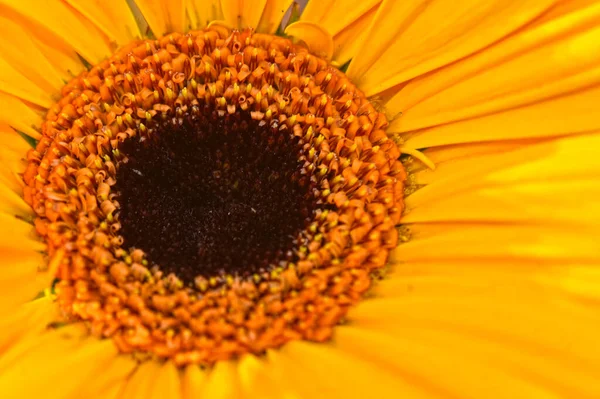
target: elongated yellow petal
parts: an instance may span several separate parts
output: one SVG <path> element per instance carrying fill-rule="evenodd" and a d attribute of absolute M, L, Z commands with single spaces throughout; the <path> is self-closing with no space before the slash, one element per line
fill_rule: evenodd
<path fill-rule="evenodd" d="M 559 124 L 555 129 L 545 124 L 569 114 L 569 121 L 583 120 L 573 124 L 572 132 L 589 130 L 600 127 L 593 117 L 593 109 L 583 101 L 596 101 L 600 98 L 597 87 L 600 83 L 600 61 L 596 55 L 600 50 L 600 29 L 594 28 L 600 20 L 600 3 L 581 10 L 575 10 L 557 19 L 519 33 L 493 47 L 430 75 L 415 80 L 409 83 L 386 104 L 387 110 L 392 114 L 403 113 L 391 123 L 390 131 L 405 132 L 424 129 L 413 136 L 411 146 L 428 146 L 440 143 L 472 141 L 467 134 L 460 134 L 452 141 L 448 140 L 449 129 L 464 130 L 469 128 L 464 124 L 481 122 L 482 127 L 500 118 L 512 110 L 516 111 L 510 131 L 505 133 L 507 137 L 536 137 L 544 134 L 551 135 L 565 128 Z M 478 129 L 480 140 L 498 139 L 500 135 L 494 128 Z M 539 123 L 540 127 L 528 134 L 526 123 Z M 542 68 L 540 61 L 547 60 Z"/>
<path fill-rule="evenodd" d="M 274 34 L 279 27 L 285 14 L 292 4 L 294 0 L 268 0 L 263 11 L 256 30 L 261 33 Z"/>
<path fill-rule="evenodd" d="M 186 13 L 190 22 L 191 29 L 200 29 L 206 27 L 210 22 L 214 21 L 223 20 L 224 18 L 221 8 L 221 2 L 218 0 L 188 0 L 186 4 Z"/>
<path fill-rule="evenodd" d="M 487 339 L 457 333 L 447 328 L 421 328 L 409 326 L 392 330 L 383 326 L 379 328 L 340 328 L 335 340 L 340 351 L 353 353 L 363 358 L 365 363 L 371 362 L 396 374 L 398 379 L 403 379 L 422 388 L 432 398 L 448 397 L 465 398 L 496 398 L 517 397 L 540 398 L 575 397 L 584 394 L 589 395 L 595 392 L 592 373 L 580 369 L 581 365 L 575 361 L 573 370 L 563 363 L 563 357 L 525 352 L 506 343 L 491 342 Z"/>
<path fill-rule="evenodd" d="M 63 2 L 58 0 L 47 1 L 43 0 L 33 0 L 25 2 L 10 0 L 1 0 L 0 4 L 4 9 L 4 15 L 19 21 L 26 30 L 43 35 L 44 30 L 60 38 L 62 42 L 72 48 L 89 62 L 94 64 L 105 58 L 112 53 L 108 38 L 98 29 L 89 23 L 87 19 Z"/>
<path fill-rule="evenodd" d="M 264 9 L 267 4 L 267 0 L 221 0 L 221 4 L 224 20 L 230 25 L 239 29 L 252 28 L 250 27 L 256 28 L 258 25 Z"/>
<path fill-rule="evenodd" d="M 36 337 L 45 330 L 48 324 L 58 316 L 58 309 L 52 298 L 48 297 L 44 297 L 20 306 L 9 312 L 2 312 L 0 319 L 0 354 L 5 355 L 3 354 L 19 341 L 29 340 L 35 342 Z"/>
<path fill-rule="evenodd" d="M 281 354 L 275 357 L 273 368 L 281 367 L 284 373 L 290 375 L 294 373 L 298 381 L 287 384 L 290 390 L 297 393 L 299 397 L 347 398 L 352 397 L 360 398 L 365 397 L 392 397 L 396 396 L 414 398 L 429 398 L 427 392 L 417 385 L 401 378 L 375 363 L 364 362 L 360 357 L 353 356 L 352 351 L 341 350 L 335 345 L 322 345 L 300 341 L 290 343 L 281 349 Z M 302 381 L 310 381 L 313 387 L 305 387 Z M 310 391 L 316 388 L 317 396 L 311 396 Z"/>
<path fill-rule="evenodd" d="M 465 222 L 461 223 L 439 223 L 417 224 L 410 226 L 412 238 L 409 242 L 401 246 L 402 250 L 398 257 L 405 261 L 414 260 L 469 259 L 476 258 L 484 262 L 490 259 L 504 259 L 508 262 L 514 259 L 528 259 L 543 262 L 566 261 L 570 260 L 595 262 L 600 258 L 600 249 L 597 244 L 597 228 L 593 227 L 569 229 L 567 225 L 552 226 L 529 224 L 503 224 Z M 434 252 L 426 249 L 436 248 Z"/>
<path fill-rule="evenodd" d="M 24 218 L 31 217 L 33 213 L 31 209 L 28 204 L 24 201 L 19 192 L 14 192 L 11 188 L 0 182 L 0 212 L 1 212 L 9 216 L 18 216 Z"/>
<path fill-rule="evenodd" d="M 359 18 L 348 25 L 333 37 L 334 45 L 334 49 L 333 60 L 342 65 L 346 64 L 352 58 L 359 56 L 358 52 L 364 40 L 368 38 L 367 34 L 367 30 L 377 12 L 378 5 L 366 12 Z"/>
<path fill-rule="evenodd" d="M 183 399 L 192 399 L 201 397 L 200 394 L 204 388 L 206 381 L 207 373 L 195 365 L 191 365 L 186 367 L 183 373 L 182 380 Z"/>
<path fill-rule="evenodd" d="M 246 355 L 238 362 L 238 372 L 241 392 L 241 396 L 245 398 L 258 397 L 266 399 L 273 399 L 285 397 L 291 397 L 294 395 L 284 395 L 287 391 L 286 387 L 282 386 L 272 373 L 272 369 L 273 365 L 263 358 L 259 358 L 254 355 Z"/>
<path fill-rule="evenodd" d="M 161 365 L 158 361 L 150 360 L 140 364 L 132 375 L 128 379 L 126 384 L 119 397 L 123 399 L 128 398 L 147 398 L 151 397 L 154 386 L 154 383 L 160 372 Z"/>
<path fill-rule="evenodd" d="M 496 1 L 481 2 L 476 0 L 463 1 L 459 4 L 449 0 L 402 2 L 386 0 L 381 5 L 368 33 L 369 40 L 364 42 L 360 52 L 361 56 L 354 59 L 348 70 L 349 77 L 355 80 L 367 95 L 371 95 L 455 61 L 475 52 L 491 44 L 523 26 L 541 14 L 553 4 L 553 0 L 542 1 L 534 0 L 516 2 Z"/>
<path fill-rule="evenodd" d="M 135 18 L 125 0 L 113 0 L 108 3 L 100 0 L 65 0 L 68 4 L 78 11 L 90 21 L 111 40 L 115 41 L 119 45 L 124 45 L 136 38 L 141 37 Z"/>
<path fill-rule="evenodd" d="M 53 103 L 52 95 L 26 76 L 7 60 L 0 56 L 0 87 L 4 94 L 11 95 L 30 102 L 41 107 L 49 108 Z"/>
<path fill-rule="evenodd" d="M 351 58 L 355 56 L 363 40 L 367 37 L 366 33 L 368 28 L 374 17 L 381 0 L 355 1 L 357 0 L 330 0 L 326 1 L 309 1 L 301 16 L 301 21 L 310 22 L 314 23 L 320 26 L 332 36 L 334 50 L 333 53 L 333 60 L 341 65 L 345 63 Z M 317 37 L 313 40 L 318 43 L 321 40 Z M 308 43 L 307 39 L 303 39 Z"/>
<path fill-rule="evenodd" d="M 50 93 L 58 93 L 64 84 L 63 78 L 64 74 L 59 71 L 53 63 L 49 61 L 45 55 L 37 46 L 33 37 L 17 22 L 4 16 L 0 16 L 0 35 L 5 38 L 0 44 L 0 53 L 3 60 L 26 77 L 34 84 L 44 90 Z"/>
<path fill-rule="evenodd" d="M 45 249 L 45 244 L 37 240 L 33 226 L 17 218 L 13 215 L 8 215 L 5 213 L 0 213 L 0 250 L 3 248 L 14 249 L 28 251 L 41 251 Z"/>
<path fill-rule="evenodd" d="M 8 94 L 0 92 L 0 122 L 24 133 L 34 138 L 38 139 L 42 136 L 39 131 L 42 121 L 41 112 L 33 109 L 18 98 Z M 4 131 L 8 130 L 5 127 L 0 125 L 0 130 Z M 16 138 L 17 134 L 12 136 Z"/>
<path fill-rule="evenodd" d="M 89 380 L 67 399 L 79 399 L 83 397 L 87 398 L 102 399 L 108 399 L 117 398 L 119 393 L 123 390 L 129 379 L 135 372 L 138 364 L 133 358 L 125 355 L 115 356 L 105 368 L 93 378 Z"/>
<path fill-rule="evenodd" d="M 233 399 L 239 397 L 239 379 L 237 375 L 237 370 L 235 361 L 222 361 L 217 363 L 209 373 L 207 377 L 206 381 L 203 385 L 200 397 L 204 397 L 218 399 Z"/>
<path fill-rule="evenodd" d="M 186 0 L 136 0 L 136 3 L 142 13 L 150 28 L 156 37 L 160 37 L 168 33 L 177 32 L 183 32 L 187 31 L 187 27 L 186 10 L 185 6 Z"/>
<path fill-rule="evenodd" d="M 303 21 L 298 21 L 287 26 L 285 30 L 285 34 L 294 37 L 295 39 L 303 41 L 311 52 L 320 57 L 330 60 L 333 56 L 334 46 L 333 38 L 326 29 L 316 23 Z"/>
<path fill-rule="evenodd" d="M 153 383 L 153 388 L 151 392 L 147 397 L 149 399 L 156 399 L 171 398 L 178 399 L 182 397 L 182 390 L 179 372 L 175 365 L 171 362 L 166 362 L 161 367 Z"/>
<path fill-rule="evenodd" d="M 406 201 L 408 208 L 412 209 L 426 203 L 441 201 L 455 194 L 466 193 L 469 188 L 487 188 L 495 186 L 499 189 L 511 185 L 517 185 L 529 183 L 538 184 L 563 182 L 570 185 L 569 180 L 582 182 L 592 181 L 600 169 L 600 163 L 595 155 L 597 146 L 600 145 L 600 134 L 588 134 L 577 136 L 570 136 L 559 139 L 545 140 L 538 143 L 526 142 L 508 142 L 504 145 L 489 145 L 490 149 L 496 148 L 495 152 L 483 151 L 485 144 L 467 146 L 465 151 L 473 151 L 472 155 L 459 151 L 458 145 L 425 152 L 432 153 L 440 161 L 435 171 L 424 169 L 414 173 L 413 178 L 416 184 L 425 186 L 409 196 Z M 580 199 L 591 201 L 593 197 L 584 197 Z M 556 197 L 555 201 L 561 201 L 561 197 Z"/>
<path fill-rule="evenodd" d="M 36 338 L 24 341 L 22 346 L 17 345 L 4 355 L 0 361 L 0 367 L 3 371 L 0 375 L 0 385 L 7 397 L 22 398 L 45 396 L 49 397 L 62 398 L 73 395 L 79 387 L 84 385 L 113 361 L 118 354 L 116 347 L 110 340 L 100 340 L 94 337 L 81 338 L 81 326 L 71 326 L 52 331 L 47 331 Z M 52 359 L 52 367 L 39 367 L 50 359 Z M 67 374 L 71 378 L 63 378 Z M 30 384 L 34 379 L 36 384 Z"/>
<path fill-rule="evenodd" d="M 322 26 L 333 36 L 338 34 L 351 24 L 359 19 L 381 2 L 381 0 L 330 0 L 328 1 L 309 1 L 301 16 L 301 21 L 308 21 L 317 23 Z"/>

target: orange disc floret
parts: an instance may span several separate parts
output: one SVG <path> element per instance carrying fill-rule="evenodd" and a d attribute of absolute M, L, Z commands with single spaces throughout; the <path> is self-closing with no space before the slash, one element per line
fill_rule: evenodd
<path fill-rule="evenodd" d="M 36 230 L 47 241 L 49 255 L 61 254 L 56 274 L 58 303 L 70 319 L 88 321 L 92 333 L 100 337 L 111 337 L 122 352 L 149 352 L 161 358 L 170 358 L 179 364 L 209 364 L 250 352 L 257 354 L 295 339 L 326 341 L 349 307 L 356 303 L 370 287 L 372 273 L 386 265 L 388 253 L 398 242 L 397 226 L 403 209 L 403 183 L 406 177 L 396 144 L 385 135 L 386 119 L 340 71 L 286 38 L 216 27 L 184 34 L 171 34 L 160 39 L 134 42 L 64 86 L 62 97 L 48 113 L 37 148 L 28 152 L 24 196 L 37 215 Z M 141 248 L 129 247 L 123 233 L 125 220 L 117 176 L 133 157 L 127 148 L 158 140 L 167 127 L 210 123 L 223 120 L 222 125 L 256 129 L 272 149 L 282 142 L 290 143 L 298 167 L 288 176 L 302 186 L 311 205 L 301 230 L 294 237 L 294 246 L 281 257 L 248 274 L 223 272 L 206 274 L 200 270 L 190 283 L 158 264 Z"/>

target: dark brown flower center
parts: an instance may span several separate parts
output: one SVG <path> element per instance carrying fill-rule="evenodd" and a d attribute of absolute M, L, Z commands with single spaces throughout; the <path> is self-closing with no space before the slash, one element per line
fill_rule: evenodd
<path fill-rule="evenodd" d="M 273 266 L 284 266 L 288 261 L 297 261 L 296 250 L 305 243 L 302 232 L 312 220 L 317 202 L 300 158 L 301 147 L 288 128 L 274 121 L 270 123 L 253 120 L 248 112 L 240 112 L 222 117 L 208 108 L 187 117 L 164 121 L 157 126 L 148 139 L 141 141 L 137 138 L 131 139 L 121 148 L 126 157 L 118 166 L 115 189 L 118 193 L 124 247 L 135 247 L 144 250 L 152 263 L 159 265 L 166 274 L 173 273 L 190 285 L 198 275 L 205 277 L 232 275 L 245 277 L 271 270 Z"/>

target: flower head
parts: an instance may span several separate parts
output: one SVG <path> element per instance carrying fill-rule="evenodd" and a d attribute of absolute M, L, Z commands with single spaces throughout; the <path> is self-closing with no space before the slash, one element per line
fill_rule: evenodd
<path fill-rule="evenodd" d="M 600 145 L 593 105 L 598 101 L 598 4 L 592 1 L 477 2 L 309 1 L 304 8 L 289 1 L 113 1 L 106 3 L 56 0 L 40 10 L 37 3 L 0 2 L 6 39 L 0 56 L 2 160 L 0 191 L 2 265 L 0 269 L 0 385 L 9 397 L 183 397 L 460 397 L 593 397 L 599 394 L 595 379 L 600 363 L 594 328 L 600 321 L 597 312 L 598 217 L 595 148 Z"/>

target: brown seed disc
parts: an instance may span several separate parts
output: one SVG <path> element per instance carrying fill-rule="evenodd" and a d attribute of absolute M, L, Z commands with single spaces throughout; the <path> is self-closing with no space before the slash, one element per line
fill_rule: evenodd
<path fill-rule="evenodd" d="M 59 304 L 71 321 L 85 320 L 95 336 L 112 338 L 122 352 L 149 352 L 180 364 L 209 364 L 246 353 L 260 353 L 295 339 L 326 341 L 347 311 L 370 287 L 372 274 L 383 267 L 398 240 L 397 226 L 403 209 L 404 174 L 396 144 L 385 135 L 386 119 L 341 72 L 286 38 L 215 28 L 135 42 L 64 86 L 61 99 L 48 113 L 37 148 L 28 152 L 24 196 L 36 213 L 36 231 L 47 241 L 49 254 L 58 265 L 56 291 Z M 170 223 L 177 227 L 162 234 Z"/>

